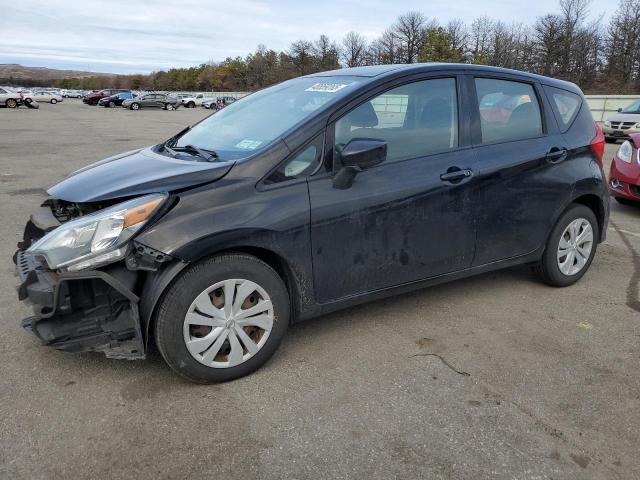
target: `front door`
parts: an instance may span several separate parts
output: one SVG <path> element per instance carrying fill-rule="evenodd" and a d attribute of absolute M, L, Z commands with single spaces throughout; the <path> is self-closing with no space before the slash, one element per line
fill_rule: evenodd
<path fill-rule="evenodd" d="M 459 99 L 457 78 L 439 78 L 417 81 L 392 88 L 381 94 L 367 100 L 329 126 L 327 148 L 333 151 L 334 174 L 340 167 L 340 151 L 349 140 L 356 138 L 373 138 L 388 142 L 387 160 L 377 166 L 358 173 L 352 186 L 343 190 L 334 188 L 332 174 L 309 178 L 312 248 L 315 293 L 319 301 L 325 302 L 466 269 L 472 264 L 475 242 L 473 172 L 476 158 L 471 149 L 461 147 L 458 125 Z"/>

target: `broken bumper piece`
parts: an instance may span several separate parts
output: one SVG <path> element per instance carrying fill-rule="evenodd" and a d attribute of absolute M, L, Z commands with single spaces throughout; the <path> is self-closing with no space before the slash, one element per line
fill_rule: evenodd
<path fill-rule="evenodd" d="M 33 305 L 34 315 L 22 321 L 23 328 L 46 345 L 68 352 L 98 351 L 111 358 L 140 359 L 145 357 L 144 345 L 138 311 L 138 298 L 132 291 L 137 275 L 121 264 L 100 270 L 58 273 L 44 269 L 36 264 L 32 258 L 22 250 L 18 250 L 15 255 L 16 269 L 21 281 L 18 291 L 19 299 Z"/>

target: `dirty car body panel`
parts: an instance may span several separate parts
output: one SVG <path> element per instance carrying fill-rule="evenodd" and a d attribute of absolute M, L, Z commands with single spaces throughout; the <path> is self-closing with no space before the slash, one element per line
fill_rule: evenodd
<path fill-rule="evenodd" d="M 76 172 L 49 190 L 50 198 L 29 222 L 15 258 L 21 280 L 20 297 L 34 305 L 34 314 L 22 325 L 46 344 L 68 351 L 95 350 L 117 358 L 144 358 L 156 307 L 164 292 L 187 267 L 221 252 L 242 252 L 262 259 L 281 276 L 289 291 L 293 321 L 302 320 L 359 303 L 511 265 L 539 260 L 554 222 L 573 201 L 594 206 L 602 226 L 599 241 L 603 239 L 608 216 L 607 189 L 602 172 L 589 145 L 596 133 L 592 119 L 578 113 L 567 130 L 558 126 L 557 114 L 545 89 L 548 85 L 578 96 L 587 108 L 580 91 L 574 85 L 538 76 L 488 67 L 431 64 L 370 67 L 323 73 L 297 79 L 308 90 L 337 94 L 261 148 L 252 149 L 259 141 L 239 141 L 246 154 L 220 152 L 216 161 L 196 161 L 194 151 L 175 158 L 160 145 L 115 156 Z M 70 220 L 114 207 L 124 200 L 157 193 L 167 198 L 123 247 L 126 253 L 115 262 L 75 272 L 49 268 L 28 252 L 32 243 Z M 542 127 L 538 138 L 481 144 L 483 121 L 476 96 L 475 78 L 501 79 L 528 85 L 540 106 Z M 403 125 L 415 117 L 416 127 L 436 130 L 442 126 L 423 120 L 410 99 L 414 83 L 434 80 L 456 103 L 441 114 L 456 124 L 456 135 L 446 139 L 443 149 L 395 157 L 394 148 L 403 143 Z M 352 169 L 348 182 L 337 181 L 344 172 L 337 137 L 359 130 L 371 136 L 386 118 L 392 137 L 385 162 L 363 170 Z M 318 166 L 287 177 L 280 174 L 280 167 L 313 147 Z M 375 97 L 376 117 L 361 117 L 341 133 L 341 120 Z M 255 94 L 234 103 L 203 122 L 239 111 Z M 430 100 L 430 108 L 439 109 L 438 98 Z M 178 143 L 188 129 L 174 137 Z"/>

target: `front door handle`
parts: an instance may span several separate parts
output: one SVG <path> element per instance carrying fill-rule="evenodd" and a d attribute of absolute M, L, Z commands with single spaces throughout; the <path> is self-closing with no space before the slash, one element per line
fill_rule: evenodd
<path fill-rule="evenodd" d="M 462 180 L 466 178 L 470 178 L 473 174 L 472 170 L 466 169 L 458 169 L 454 170 L 450 169 L 449 171 L 440 175 L 440 180 L 447 182 L 454 182 Z"/>
<path fill-rule="evenodd" d="M 546 154 L 545 158 L 547 162 L 552 163 L 559 163 L 567 158 L 568 152 L 566 148 L 562 148 L 554 147 Z"/>

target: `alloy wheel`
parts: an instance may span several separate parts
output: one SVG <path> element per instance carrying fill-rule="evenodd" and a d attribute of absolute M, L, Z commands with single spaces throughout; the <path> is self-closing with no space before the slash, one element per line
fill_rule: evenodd
<path fill-rule="evenodd" d="M 227 279 L 211 286 L 199 294 L 189 307 L 183 323 L 183 335 L 185 344 L 192 357 L 202 364 L 214 368 L 229 368 L 241 364 L 257 354 L 267 341 L 273 327 L 274 319 L 273 305 L 267 292 L 257 283 L 244 279 Z"/>
<path fill-rule="evenodd" d="M 583 218 L 579 218 L 572 221 L 565 229 L 560 238 L 557 253 L 557 260 L 559 269 L 564 275 L 571 276 L 576 274 L 582 270 L 589 260 L 593 246 L 594 237 L 593 233 L 593 229 L 589 221 Z"/>

